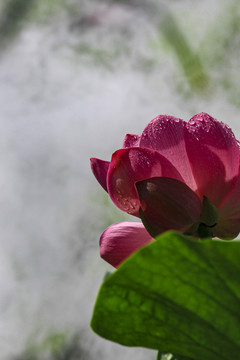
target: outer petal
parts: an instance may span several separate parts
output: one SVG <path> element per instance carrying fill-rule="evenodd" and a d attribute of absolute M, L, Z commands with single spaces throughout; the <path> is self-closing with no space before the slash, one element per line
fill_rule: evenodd
<path fill-rule="evenodd" d="M 225 239 L 233 239 L 239 234 L 240 230 L 240 173 L 236 181 L 236 182 L 228 194 L 219 208 L 220 217 L 217 225 L 215 229 L 216 236 Z"/>
<path fill-rule="evenodd" d="M 160 115 L 154 119 L 147 125 L 142 134 L 140 144 L 139 146 L 159 151 L 163 156 L 169 160 L 180 173 L 184 181 L 193 191 L 197 188 L 190 164 L 188 158 L 185 147 L 184 134 L 184 130 L 186 123 L 182 120 L 178 118 L 172 116 L 166 115 Z"/>
<path fill-rule="evenodd" d="M 122 148 L 137 147 L 138 147 L 140 142 L 141 136 L 139 135 L 127 134 L 124 139 L 123 143 Z"/>
<path fill-rule="evenodd" d="M 130 214 L 139 216 L 139 212 L 140 204 L 135 185 L 136 182 L 153 177 L 161 177 L 159 176 L 169 177 L 183 181 L 180 175 L 173 165 L 165 158 L 157 152 L 149 149 L 139 148 L 128 148 L 126 149 L 120 149 L 113 154 L 107 177 L 107 185 L 109 194 L 115 204 L 122 210 Z"/>
<path fill-rule="evenodd" d="M 237 142 L 231 130 L 224 124 L 214 119 L 207 114 L 201 113 L 193 117 L 186 126 L 185 135 L 185 141 L 187 153 L 198 189 L 198 195 L 201 196 L 205 195 L 218 207 L 230 189 L 238 174 L 239 160 L 239 156 L 240 154 Z"/>
<path fill-rule="evenodd" d="M 154 237 L 163 232 L 172 229 L 182 231 L 184 232 L 196 225 L 195 233 L 200 222 L 200 218 L 202 209 L 202 203 L 198 196 L 185 184 L 182 182 L 171 178 L 159 177 L 149 179 L 138 182 L 136 185 L 141 203 L 141 210 L 140 212 L 143 223 L 150 234 Z"/>
<path fill-rule="evenodd" d="M 213 228 L 214 235 L 222 239 L 229 240 L 233 239 L 237 237 L 240 231 L 240 218 L 236 219 L 227 219 L 229 220 L 220 219 L 220 220 L 216 227 Z"/>
<path fill-rule="evenodd" d="M 112 225 L 105 230 L 101 236 L 100 241 L 100 253 L 101 257 L 113 266 L 117 267 L 127 258 L 133 253 L 140 248 L 153 241 L 152 237 L 148 233 L 142 224 L 137 222 L 123 222 L 116 224 Z"/>
<path fill-rule="evenodd" d="M 235 182 L 227 195 L 224 200 L 221 204 L 219 208 L 220 214 L 221 219 L 224 220 L 232 218 L 239 218 L 240 220 L 240 171 L 239 174 Z"/>
<path fill-rule="evenodd" d="M 91 166 L 92 171 L 94 175 L 100 184 L 104 189 L 104 190 L 108 191 L 107 188 L 107 181 L 106 183 L 108 169 L 109 169 L 110 162 L 95 158 L 91 158 L 90 160 Z"/>

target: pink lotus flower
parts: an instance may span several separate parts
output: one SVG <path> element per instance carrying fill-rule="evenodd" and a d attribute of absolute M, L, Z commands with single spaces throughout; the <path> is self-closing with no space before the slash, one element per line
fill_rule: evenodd
<path fill-rule="evenodd" d="M 167 230 L 173 229 L 190 235 L 203 237 L 208 236 L 229 239 L 235 238 L 240 233 L 240 152 L 238 144 L 230 128 L 225 124 L 216 120 L 205 113 L 200 113 L 192 118 L 187 122 L 169 115 L 161 115 L 152 120 L 146 127 L 141 135 L 126 135 L 122 148 L 113 153 L 111 161 L 105 161 L 95 158 L 91 158 L 91 167 L 96 178 L 109 195 L 118 208 L 136 217 L 141 218 L 142 222 L 124 222 L 110 226 L 102 235 L 100 239 L 100 252 L 102 257 L 111 264 L 116 267 L 133 252 L 152 241 L 155 236 Z"/>

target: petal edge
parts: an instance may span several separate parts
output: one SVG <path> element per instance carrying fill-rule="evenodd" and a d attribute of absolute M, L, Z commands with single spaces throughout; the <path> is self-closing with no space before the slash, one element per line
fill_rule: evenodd
<path fill-rule="evenodd" d="M 144 227 L 142 223 L 136 222 L 123 222 L 109 226 L 103 233 L 100 238 L 100 254 L 102 258 L 113 266 L 118 267 L 123 261 L 140 248 L 146 245 L 154 240 L 148 233 Z"/>

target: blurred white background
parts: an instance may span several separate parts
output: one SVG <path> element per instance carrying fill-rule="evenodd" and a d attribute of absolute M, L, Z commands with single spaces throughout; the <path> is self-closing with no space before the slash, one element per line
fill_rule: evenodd
<path fill-rule="evenodd" d="M 57 360 L 100 359 L 109 360 L 156 359 L 156 351 L 123 347 L 100 338 L 91 331 L 89 324 L 96 296 L 106 271 L 113 270 L 99 258 L 98 240 L 101 232 L 112 223 L 128 218 L 115 207 L 90 173 L 89 157 L 110 159 L 112 152 L 119 148 L 126 133 L 140 133 L 150 120 L 160 114 L 169 114 L 188 120 L 196 113 L 206 112 L 229 125 L 239 139 L 240 135 L 239 115 L 240 105 L 240 8 L 237 1 L 211 1 L 193 2 L 189 0 L 172 1 L 134 0 L 68 0 L 2 0 L 0 8 L 0 91 L 1 126 L 0 137 L 0 222 L 1 226 L 0 259 L 0 351 L 2 360 Z"/>

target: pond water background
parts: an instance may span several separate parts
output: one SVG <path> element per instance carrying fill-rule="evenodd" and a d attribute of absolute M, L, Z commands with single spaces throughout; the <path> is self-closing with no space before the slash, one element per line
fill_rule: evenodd
<path fill-rule="evenodd" d="M 65 359 L 130 359 L 155 359 L 157 352 L 141 349 L 130 349 L 102 340 L 90 330 L 89 324 L 97 292 L 106 271 L 113 270 L 99 258 L 98 240 L 102 231 L 112 223 L 128 218 L 114 207 L 91 173 L 89 165 L 90 156 L 109 159 L 113 151 L 120 147 L 126 133 L 140 133 L 150 120 L 160 114 L 170 114 L 187 120 L 195 114 L 203 111 L 228 124 L 240 139 L 239 110 L 240 105 L 239 68 L 239 7 L 236 2 L 212 1 L 211 5 L 205 0 L 198 4 L 186 0 L 166 2 L 142 1 L 71 1 L 66 5 L 60 1 L 55 1 L 53 6 L 44 0 L 40 6 L 35 4 L 15 34 L 2 33 L 0 64 L 0 98 L 1 120 L 0 145 L 0 212 L 1 235 L 0 268 L 0 353 L 3 360 L 28 359 L 30 352 L 37 359 L 55 359 L 48 346 L 48 340 L 54 338 L 67 346 L 77 334 L 80 354 Z"/>

